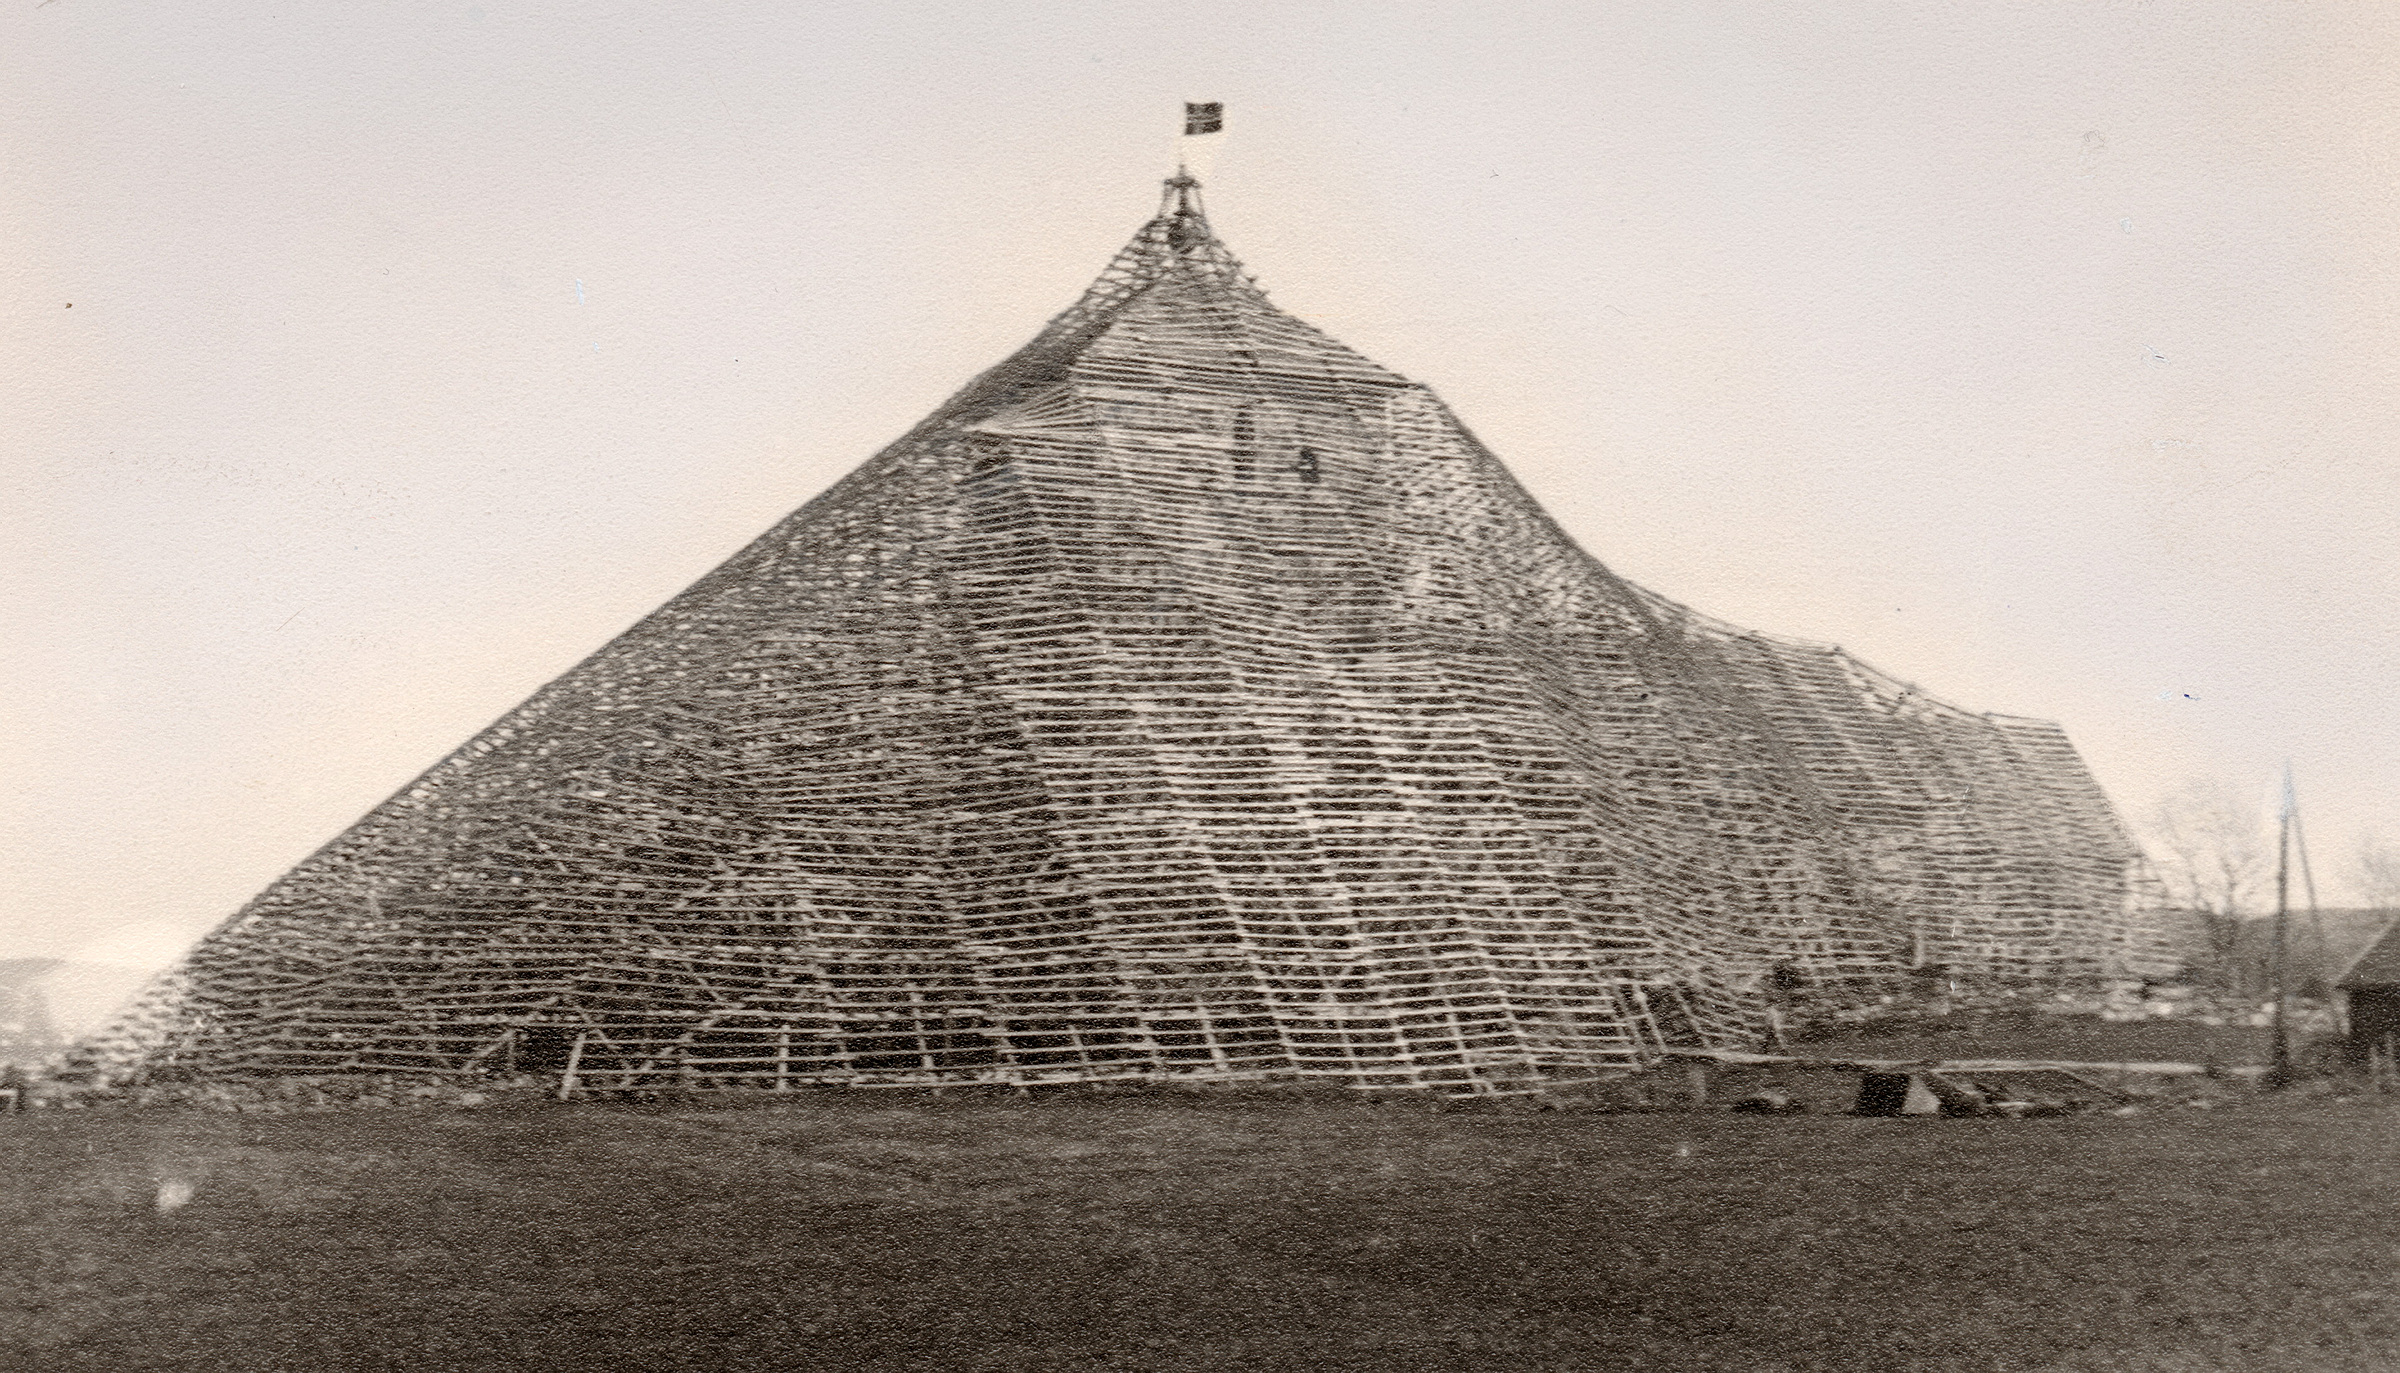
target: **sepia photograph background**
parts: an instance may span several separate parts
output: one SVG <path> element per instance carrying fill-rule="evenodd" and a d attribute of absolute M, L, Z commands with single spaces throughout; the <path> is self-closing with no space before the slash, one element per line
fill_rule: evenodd
<path fill-rule="evenodd" d="M 1188 100 L 1223 101 L 1228 126 L 1204 179 L 1211 221 L 1281 306 L 1443 396 L 1573 536 L 1617 572 L 1719 619 L 1840 646 L 1942 699 L 2061 721 L 2132 828 L 2195 786 L 2262 807 L 2289 760 L 2324 903 L 2370 903 L 2360 852 L 2400 842 L 2400 553 L 2400 253 L 2400 10 L 2348 5 L 1507 4 L 360 5 L 44 0 L 0 17 L 0 703 L 0 955 L 154 969 L 375 803 L 895 437 L 1066 306 L 1156 205 Z"/>

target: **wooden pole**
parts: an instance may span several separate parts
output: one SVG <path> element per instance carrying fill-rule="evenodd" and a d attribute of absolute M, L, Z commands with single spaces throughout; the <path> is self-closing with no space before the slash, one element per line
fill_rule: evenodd
<path fill-rule="evenodd" d="M 2296 797 L 2292 813 L 2293 854 L 2297 861 L 2307 904 L 2310 932 L 2314 951 L 2312 980 L 2322 984 L 2328 997 L 2332 994 L 2331 981 L 2338 971 L 2332 964 L 2329 943 L 2326 938 L 2312 873 L 2303 817 L 2297 812 Z"/>
<path fill-rule="evenodd" d="M 778 1092 L 788 1091 L 789 1056 L 791 1038 L 789 1030 L 785 1029 L 779 1033 L 777 1044 L 774 1090 Z"/>
<path fill-rule="evenodd" d="M 576 1087 L 580 1061 L 590 1032 L 588 1028 L 579 1032 L 571 1047 L 569 1057 L 563 1073 L 558 1095 L 561 1101 L 568 1100 Z"/>
<path fill-rule="evenodd" d="M 2287 1011 L 2288 999 L 2288 891 L 2293 792 L 2288 759 L 2284 769 L 2279 807 L 2279 825 L 2276 879 L 2276 902 L 2271 945 L 2272 1010 L 2271 1008 L 2271 1074 L 2278 1083 L 2290 1073 L 2291 1061 Z"/>

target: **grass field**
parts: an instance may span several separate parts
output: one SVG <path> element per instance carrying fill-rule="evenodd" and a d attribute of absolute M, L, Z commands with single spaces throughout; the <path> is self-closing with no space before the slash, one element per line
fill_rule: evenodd
<path fill-rule="evenodd" d="M 2367 1370 L 2400 1367 L 2400 1295 L 2389 1220 L 2400 1169 L 2400 1114 L 2380 1100 L 2312 1096 L 2029 1121 L 1748 1117 L 1724 1113 L 1442 1112 L 1338 1103 L 1079 1098 L 905 1099 L 855 1093 L 755 1109 L 536 1105 L 255 1116 L 183 1111 L 43 1111 L 2 1119 L 0 1363 L 27 1370 L 192 1370 L 1107 1369 Z M 189 1205 L 159 1214 L 161 1180 L 192 1184 Z"/>

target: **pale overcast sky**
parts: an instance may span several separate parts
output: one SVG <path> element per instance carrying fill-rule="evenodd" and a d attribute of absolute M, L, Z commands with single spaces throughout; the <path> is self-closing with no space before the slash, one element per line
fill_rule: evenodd
<path fill-rule="evenodd" d="M 2130 818 L 2196 775 L 2255 792 L 2291 757 L 2329 901 L 2361 832 L 2400 836 L 2400 718 L 2384 697 L 2400 672 L 2400 467 L 2387 429 L 2400 409 L 2400 6 L 2236 3 L 537 5 L 48 1 L 0 17 L 0 539 L 7 732 L 0 953 L 158 958 L 215 922 L 398 785 L 883 445 L 1069 302 L 1153 207 L 1183 98 L 1224 100 L 1230 134 L 1208 189 L 1214 223 L 1282 305 L 1442 394 L 1588 548 L 1632 579 L 1735 623 L 1834 642 L 1967 707 L 2060 719 Z"/>

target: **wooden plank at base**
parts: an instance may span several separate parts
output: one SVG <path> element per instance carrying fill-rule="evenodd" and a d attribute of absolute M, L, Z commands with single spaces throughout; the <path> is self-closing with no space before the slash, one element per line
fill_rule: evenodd
<path fill-rule="evenodd" d="M 2118 1072 L 2165 1076 L 2221 1075 L 2250 1077 L 2267 1071 L 2261 1064 L 2223 1067 L 2177 1062 L 2103 1062 L 2045 1059 L 1888 1059 L 1820 1058 L 1723 1050 L 1669 1048 L 1662 1051 L 1667 1056 L 1711 1061 L 1730 1066 L 1777 1066 L 1805 1070 L 1846 1071 L 1881 1073 L 1916 1071 L 1920 1072 L 1995 1073 L 2015 1071 Z"/>

